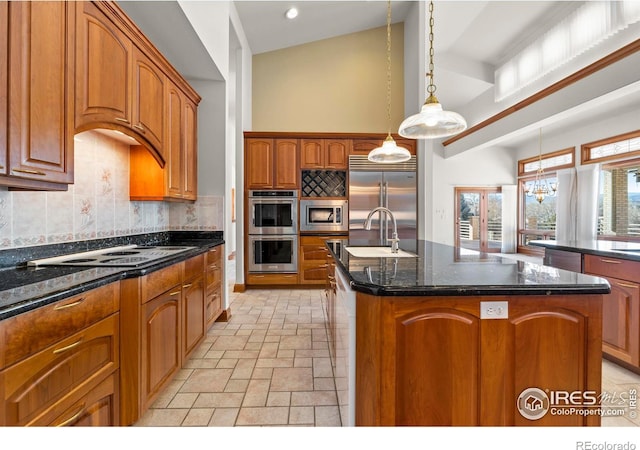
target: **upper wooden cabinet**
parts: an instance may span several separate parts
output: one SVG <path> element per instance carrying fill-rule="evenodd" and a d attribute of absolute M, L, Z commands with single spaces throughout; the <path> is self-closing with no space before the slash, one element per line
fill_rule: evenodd
<path fill-rule="evenodd" d="M 348 156 L 350 152 L 351 145 L 351 141 L 347 139 L 301 139 L 301 169 L 347 169 L 348 165 Z"/>
<path fill-rule="evenodd" d="M 163 153 L 164 124 L 165 106 L 165 88 L 166 78 L 154 62 L 134 46 L 133 51 L 133 70 L 134 80 L 133 85 L 132 126 L 147 139 L 149 143 Z"/>
<path fill-rule="evenodd" d="M 7 158 L 8 154 L 7 129 L 7 113 L 8 109 L 7 100 L 8 60 L 8 44 L 9 40 L 8 31 L 8 2 L 2 1 L 0 4 L 0 175 L 7 174 Z"/>
<path fill-rule="evenodd" d="M 166 200 L 184 200 L 195 201 L 197 197 L 197 106 L 172 83 L 168 81 L 166 85 L 165 97 L 166 109 L 164 131 L 164 151 L 165 167 L 161 169 L 147 149 L 141 146 L 132 146 L 130 152 L 130 200 L 153 200 L 157 201 Z"/>
<path fill-rule="evenodd" d="M 386 136 L 379 139 L 363 138 L 353 139 L 352 148 L 349 154 L 360 155 L 367 155 L 372 150 L 381 146 Z M 402 138 L 397 136 L 393 136 L 397 146 L 405 148 L 413 155 L 416 155 L 416 140 Z"/>
<path fill-rule="evenodd" d="M 299 152 L 297 139 L 271 139 L 251 138 L 245 140 L 245 183 L 247 189 L 299 189 Z"/>
<path fill-rule="evenodd" d="M 8 70 L 8 74 L 3 72 L 0 76 L 2 83 L 2 99 L 8 98 L 8 108 L 2 107 L 0 133 L 3 152 L 1 173 L 10 175 L 10 178 L 0 178 L 0 184 L 19 187 L 42 189 L 66 189 L 66 184 L 73 182 L 73 97 L 68 85 L 73 76 L 73 67 L 68 62 L 73 60 L 74 3 L 64 2 L 10 2 L 0 5 L 0 21 L 5 23 L 0 40 L 0 58 L 8 63 L 3 63 L 0 72 Z"/>
<path fill-rule="evenodd" d="M 132 122 L 131 106 L 132 88 L 132 41 L 123 33 L 91 2 L 75 2 L 77 10 L 76 65 L 75 92 L 75 127 L 79 131 L 94 127 L 119 124 L 123 127 L 129 127 Z"/>

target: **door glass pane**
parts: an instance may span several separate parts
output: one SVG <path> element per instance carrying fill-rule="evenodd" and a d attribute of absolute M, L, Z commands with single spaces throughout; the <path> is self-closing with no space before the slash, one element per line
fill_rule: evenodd
<path fill-rule="evenodd" d="M 501 192 L 488 192 L 487 197 L 487 245 L 489 249 L 496 249 L 500 250 L 502 247 L 502 196 Z"/>
<path fill-rule="evenodd" d="M 632 166 L 613 168 L 603 168 L 600 174 L 600 187 L 598 207 L 598 235 L 605 236 L 612 236 L 637 239 L 640 235 L 640 166 L 637 162 Z"/>
<path fill-rule="evenodd" d="M 458 228 L 460 247 L 475 250 L 480 250 L 480 193 L 476 192 L 461 192 L 459 200 L 459 215 Z"/>

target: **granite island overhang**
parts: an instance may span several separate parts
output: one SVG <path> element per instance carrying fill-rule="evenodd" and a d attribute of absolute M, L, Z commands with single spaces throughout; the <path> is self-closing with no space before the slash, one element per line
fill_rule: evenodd
<path fill-rule="evenodd" d="M 575 392 L 588 398 L 601 393 L 602 297 L 611 291 L 606 279 L 421 240 L 400 242 L 400 248 L 416 257 L 354 257 L 344 248 L 378 244 L 341 240 L 339 246 L 333 246 L 325 308 L 327 312 L 331 351 L 336 364 L 336 382 L 343 423 L 355 425 L 466 426 L 526 426 L 531 425 L 600 426 L 600 405 L 558 404 L 554 393 Z"/>

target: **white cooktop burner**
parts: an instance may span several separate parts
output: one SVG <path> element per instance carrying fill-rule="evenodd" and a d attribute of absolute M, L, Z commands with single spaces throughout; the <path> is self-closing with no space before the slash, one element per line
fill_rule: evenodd
<path fill-rule="evenodd" d="M 26 265 L 31 266 L 68 266 L 115 267 L 135 267 L 148 264 L 173 255 L 195 248 L 188 246 L 144 246 L 130 245 L 109 248 L 54 257 L 30 261 Z"/>

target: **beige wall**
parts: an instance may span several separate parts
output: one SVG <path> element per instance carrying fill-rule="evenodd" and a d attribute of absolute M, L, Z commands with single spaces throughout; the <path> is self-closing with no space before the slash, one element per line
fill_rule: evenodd
<path fill-rule="evenodd" d="M 275 51 L 254 55 L 252 63 L 253 76 L 252 91 L 253 131 L 372 132 L 387 132 L 389 125 L 387 114 L 387 85 L 386 26 L 378 28 Z M 392 25 L 391 131 L 395 133 L 403 119 L 404 103 L 403 62 L 403 23 Z"/>

